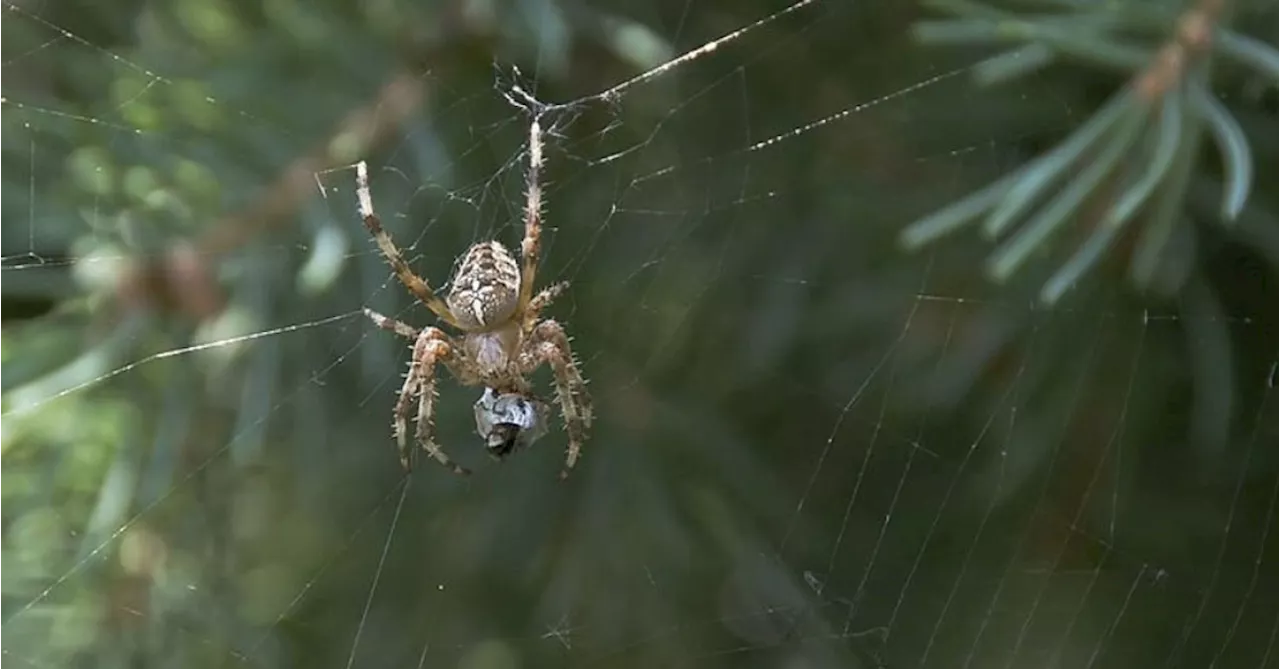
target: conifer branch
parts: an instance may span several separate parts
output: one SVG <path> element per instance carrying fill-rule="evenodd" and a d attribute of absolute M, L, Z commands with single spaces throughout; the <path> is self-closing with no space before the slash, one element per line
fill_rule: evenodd
<path fill-rule="evenodd" d="M 1036 72 L 1058 61 L 1074 60 L 1127 73 L 1127 81 L 1095 114 L 1056 147 L 1002 179 L 910 224 L 900 235 L 900 244 L 912 251 L 981 219 L 984 236 L 1004 242 L 988 261 L 987 274 L 995 282 L 1007 282 L 1035 252 L 1046 247 L 1069 220 L 1089 228 L 1077 250 L 1052 275 L 1039 294 L 1044 303 L 1053 304 L 1094 267 L 1130 223 L 1143 218 L 1129 274 L 1140 287 L 1151 286 L 1165 246 L 1176 226 L 1186 222 L 1183 211 L 1187 188 L 1197 164 L 1199 142 L 1207 132 L 1221 153 L 1225 178 L 1221 206 L 1222 220 L 1232 222 L 1245 210 L 1253 184 L 1253 159 L 1246 133 L 1230 111 L 1210 92 L 1210 56 L 1218 53 L 1275 83 L 1278 57 L 1276 48 L 1223 27 L 1226 0 L 1197 0 L 1179 15 L 1168 14 L 1158 8 L 1112 3 L 1095 4 L 1053 0 L 1020 5 L 1040 5 L 1044 12 L 1027 15 L 968 0 L 930 0 L 926 5 L 956 18 L 919 22 L 915 29 L 916 38 L 927 44 L 1014 44 L 1009 49 L 975 65 L 972 72 L 979 85 L 992 85 Z M 1134 37 L 1157 27 L 1163 27 L 1165 40 L 1151 48 L 1134 43 Z M 1102 215 L 1087 221 L 1088 204 L 1101 204 Z"/>

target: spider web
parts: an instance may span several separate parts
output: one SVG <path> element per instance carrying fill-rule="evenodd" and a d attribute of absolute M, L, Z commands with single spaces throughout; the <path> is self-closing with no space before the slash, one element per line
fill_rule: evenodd
<path fill-rule="evenodd" d="M 810 0 L 762 9 L 678 5 L 673 15 L 634 16 L 542 5 L 514 17 L 534 66 L 448 74 L 436 61 L 402 70 L 375 13 L 345 36 L 343 54 L 301 53 L 305 70 L 259 73 L 279 89 L 267 98 L 230 76 L 279 36 L 236 13 L 137 10 L 123 40 L 108 19 L 68 19 L 52 6 L 5 2 L 4 180 L 5 381 L 4 658 L 21 666 L 1055 666 L 1268 666 L 1275 661 L 1276 616 L 1268 601 L 1275 561 L 1274 313 L 1259 300 L 1218 300 L 1202 278 L 1175 304 L 1135 298 L 1117 281 L 1090 283 L 1056 310 L 1035 306 L 1032 288 L 990 286 L 976 270 L 985 247 L 967 239 L 911 257 L 892 246 L 905 223 L 1028 158 L 1037 141 L 1075 126 L 1092 108 L 1046 74 L 1006 91 L 976 89 L 968 76 L 979 55 L 938 54 L 910 43 L 901 11 Z M 564 279 L 572 287 L 548 313 L 567 325 L 594 396 L 598 422 L 573 478 L 558 485 L 562 430 L 501 466 L 484 466 L 469 410 L 479 390 L 443 383 L 437 425 L 441 444 L 478 474 L 463 481 L 424 461 L 411 477 L 400 473 L 387 423 L 408 355 L 403 340 L 369 325 L 365 306 L 422 326 L 430 314 L 409 301 L 355 216 L 354 162 L 369 161 L 375 206 L 416 270 L 439 288 L 467 244 L 492 238 L 519 245 L 528 117 L 502 100 L 513 83 L 558 106 L 547 117 L 542 285 Z M 561 46 L 567 29 L 627 47 L 628 68 L 602 66 Z M 197 54 L 168 60 L 172 33 L 193 35 Z M 315 46 L 330 38 L 305 16 L 289 15 Z M 50 298 L 59 306 L 28 321 L 15 316 Z M 281 113 L 277 95 L 304 103 Z M 1226 386 L 1234 400 L 1204 395 Z"/>

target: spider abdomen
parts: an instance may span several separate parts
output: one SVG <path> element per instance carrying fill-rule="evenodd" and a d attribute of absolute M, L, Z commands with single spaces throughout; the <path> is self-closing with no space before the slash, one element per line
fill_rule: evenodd
<path fill-rule="evenodd" d="M 520 269 L 516 260 L 502 244 L 496 241 L 477 243 L 470 247 L 464 255 L 450 284 L 451 289 L 445 300 L 459 327 L 468 330 L 485 330 L 501 325 L 512 316 L 519 303 Z"/>

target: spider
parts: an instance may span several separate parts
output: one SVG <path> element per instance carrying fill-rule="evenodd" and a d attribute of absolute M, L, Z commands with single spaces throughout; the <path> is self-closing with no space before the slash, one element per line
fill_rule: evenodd
<path fill-rule="evenodd" d="M 560 479 L 566 478 L 577 462 L 593 418 L 590 398 L 562 325 L 551 319 L 540 320 L 540 313 L 568 287 L 566 282 L 555 283 L 534 294 L 535 274 L 540 249 L 542 137 L 537 115 L 530 123 L 527 186 L 520 264 L 498 240 L 473 244 L 461 257 L 447 294 L 442 300 L 425 280 L 413 272 L 374 212 L 366 165 L 362 160 L 357 167 L 357 196 L 363 221 L 400 282 L 444 324 L 462 331 L 456 338 L 436 327 L 417 328 L 365 308 L 365 313 L 377 326 L 414 340 L 409 370 L 394 407 L 393 429 L 403 467 L 410 468 L 407 428 L 415 397 L 417 401 L 415 442 L 437 461 L 459 475 L 469 475 L 469 470 L 453 462 L 436 442 L 433 422 L 437 364 L 443 364 L 462 385 L 486 387 L 485 395 L 476 406 L 476 421 L 490 455 L 499 461 L 538 437 L 541 426 L 537 410 L 528 414 L 520 398 L 537 407 L 527 376 L 546 363 L 552 368 L 556 393 L 568 437 L 567 453 Z"/>

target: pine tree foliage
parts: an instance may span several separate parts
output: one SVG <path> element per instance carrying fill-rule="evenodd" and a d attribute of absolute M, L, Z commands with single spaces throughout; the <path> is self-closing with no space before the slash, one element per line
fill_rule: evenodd
<path fill-rule="evenodd" d="M 1009 10 L 966 0 L 930 0 L 926 6 L 957 18 L 918 22 L 913 31 L 924 44 L 1016 44 L 974 67 L 975 82 L 987 86 L 1036 73 L 1059 61 L 1068 60 L 1115 72 L 1126 78 L 1095 114 L 1053 149 L 1000 180 L 911 225 L 902 233 L 902 244 L 915 249 L 978 219 L 985 238 L 1004 241 L 987 262 L 987 272 L 994 280 L 1004 282 L 1071 221 L 1091 231 L 1044 284 L 1039 299 L 1051 305 L 1093 268 L 1135 219 L 1143 219 L 1132 253 L 1130 275 L 1136 285 L 1146 289 L 1158 282 L 1165 293 L 1176 292 L 1186 278 L 1186 270 L 1169 280 L 1157 282 L 1162 260 L 1179 227 L 1192 224 L 1185 204 L 1194 181 L 1216 179 L 1200 151 L 1202 139 L 1210 137 L 1220 154 L 1220 204 L 1215 219 L 1228 226 L 1240 219 L 1254 192 L 1254 160 L 1246 131 L 1213 91 L 1213 76 L 1224 69 L 1274 88 L 1280 57 L 1273 45 L 1230 29 L 1231 8 L 1226 0 L 1203 0 L 1182 8 L 1157 4 L 1060 1 L 1015 2 Z M 1258 192 L 1254 212 L 1265 206 Z"/>

